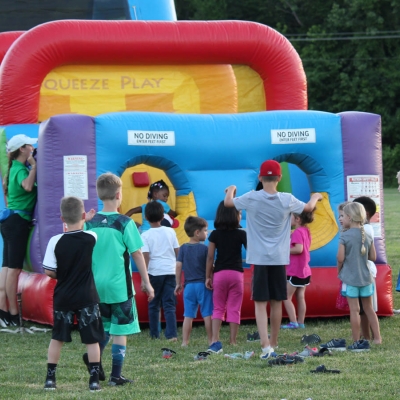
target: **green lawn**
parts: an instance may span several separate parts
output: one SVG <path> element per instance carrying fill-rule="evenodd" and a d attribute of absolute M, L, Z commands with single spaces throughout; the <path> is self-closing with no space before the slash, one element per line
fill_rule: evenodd
<path fill-rule="evenodd" d="M 248 350 L 256 350 L 256 357 L 249 360 L 229 360 L 220 355 L 211 356 L 208 361 L 194 361 L 193 356 L 198 352 L 207 348 L 203 327 L 199 326 L 194 329 L 190 346 L 184 349 L 178 344 L 170 344 L 164 340 L 151 341 L 145 328 L 141 334 L 129 338 L 128 349 L 123 372 L 126 377 L 135 379 L 135 383 L 127 387 L 111 388 L 104 384 L 101 393 L 90 393 L 87 389 L 88 374 L 81 360 L 84 347 L 75 331 L 72 343 L 65 346 L 57 372 L 57 391 L 48 393 L 43 390 L 46 368 L 47 347 L 50 339 L 51 332 L 19 335 L 0 333 L 0 399 L 91 399 L 95 397 L 103 399 L 272 399 L 304 400 L 310 397 L 314 400 L 330 399 L 396 399 L 400 397 L 400 363 L 398 359 L 400 316 L 380 319 L 383 345 L 373 347 L 369 353 L 354 354 L 349 352 L 335 353 L 330 357 L 306 359 L 304 364 L 270 367 L 258 359 L 260 345 L 246 343 L 246 334 L 256 329 L 254 325 L 245 324 L 240 327 L 239 346 L 227 346 L 229 333 L 225 325 L 221 333 L 221 339 L 224 345 L 224 353 L 241 352 Z M 306 331 L 283 331 L 280 336 L 279 352 L 289 352 L 302 349 L 300 338 L 305 333 L 318 333 L 324 341 L 343 336 L 350 344 L 351 332 L 348 318 L 308 320 Z M 385 223 L 388 260 L 393 269 L 393 282 L 395 285 L 400 265 L 400 248 L 398 244 L 400 234 L 399 217 L 400 194 L 394 189 L 387 189 L 385 193 Z M 342 374 L 311 374 L 310 370 L 314 369 L 320 364 L 325 364 L 328 369 L 340 369 Z M 161 347 L 170 347 L 177 351 L 176 356 L 168 360 L 162 359 Z M 106 349 L 103 362 L 107 373 L 110 373 L 110 349 Z M 400 296 L 394 291 L 395 308 L 400 308 Z"/>

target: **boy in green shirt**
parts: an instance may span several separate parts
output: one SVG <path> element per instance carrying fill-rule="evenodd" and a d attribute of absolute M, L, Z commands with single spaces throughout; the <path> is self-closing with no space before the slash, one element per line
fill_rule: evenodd
<path fill-rule="evenodd" d="M 154 291 L 150 283 L 141 249 L 143 245 L 140 235 L 133 220 L 117 212 L 122 200 L 122 182 L 119 177 L 111 173 L 106 173 L 99 176 L 96 185 L 98 197 L 103 203 L 103 209 L 94 215 L 92 219 L 86 223 L 86 228 L 96 233 L 98 238 L 93 254 L 93 263 L 92 268 L 96 286 L 100 299 L 100 310 L 106 335 L 105 341 L 100 343 L 100 352 L 102 353 L 112 334 L 113 338 L 112 351 L 112 370 L 108 385 L 113 386 L 134 382 L 120 375 L 126 350 L 127 335 L 140 332 L 137 310 L 134 295 L 129 254 L 132 255 L 142 279 L 141 287 L 143 291 L 147 293 L 150 302 L 154 296 Z M 85 353 L 83 358 L 86 365 L 87 356 Z M 104 374 L 100 374 L 100 379 L 105 379 Z"/>

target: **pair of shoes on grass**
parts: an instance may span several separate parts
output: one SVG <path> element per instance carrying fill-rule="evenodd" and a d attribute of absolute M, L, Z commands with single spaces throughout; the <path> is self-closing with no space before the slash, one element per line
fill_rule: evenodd
<path fill-rule="evenodd" d="M 326 365 L 320 365 L 314 370 L 309 371 L 312 373 L 332 373 L 339 374 L 340 372 L 340 370 L 329 370 L 324 366 Z"/>
<path fill-rule="evenodd" d="M 173 350 L 168 348 L 163 348 L 161 349 L 163 353 L 162 352 L 162 356 L 165 360 L 166 359 L 172 358 L 173 355 L 177 353 Z"/>
<path fill-rule="evenodd" d="M 260 337 L 258 332 L 256 331 L 252 332 L 254 333 L 247 333 L 247 342 L 258 342 L 260 341 Z"/>
<path fill-rule="evenodd" d="M 278 355 L 274 358 L 272 358 L 268 360 L 268 364 L 269 366 L 280 365 L 291 365 L 304 362 L 304 358 L 297 355 L 293 355 L 283 354 L 282 355 Z"/>
<path fill-rule="evenodd" d="M 124 385 L 129 383 L 133 383 L 134 381 L 126 378 L 121 375 L 120 377 L 116 377 L 110 376 L 108 383 L 109 386 L 117 386 Z M 101 381 L 105 381 L 106 377 L 105 378 L 105 373 L 101 362 L 100 360 L 99 371 L 99 380 Z M 89 365 L 88 354 L 84 353 L 82 357 L 83 361 L 85 364 L 88 370 L 88 371 L 90 375 L 90 369 Z M 89 384 L 89 387 L 90 391 L 97 391 L 101 390 L 99 384 L 95 385 L 95 382 L 91 384 Z"/>
<path fill-rule="evenodd" d="M 321 341 L 321 339 L 319 335 L 315 334 L 310 334 L 312 335 L 303 335 L 301 339 L 301 343 L 305 345 L 308 345 L 316 343 L 320 343 Z"/>
<path fill-rule="evenodd" d="M 299 353 L 298 352 L 298 356 L 305 357 L 322 357 L 328 355 L 328 356 L 332 355 L 331 351 L 327 348 L 326 347 L 322 347 L 319 349 L 315 348 L 311 348 L 309 345 L 305 346 L 303 351 Z"/>
<path fill-rule="evenodd" d="M 305 324 L 303 323 L 291 322 L 287 323 L 289 324 L 281 325 L 281 329 L 305 329 Z"/>
<path fill-rule="evenodd" d="M 239 353 L 225 354 L 224 356 L 225 358 L 234 359 L 242 359 L 247 360 L 254 356 L 254 351 L 247 351 L 243 354 L 244 353 Z"/>
<path fill-rule="evenodd" d="M 44 387 L 45 390 L 54 390 L 57 388 L 56 383 L 54 380 L 48 379 L 50 380 L 46 380 Z M 89 390 L 92 392 L 96 392 L 101 391 L 101 388 L 99 382 L 93 382 L 89 383 Z"/>
<path fill-rule="evenodd" d="M 203 361 L 207 360 L 208 356 L 210 356 L 210 352 L 206 352 L 202 351 L 204 352 L 199 352 L 195 357 L 194 355 L 194 360 L 197 361 Z"/>

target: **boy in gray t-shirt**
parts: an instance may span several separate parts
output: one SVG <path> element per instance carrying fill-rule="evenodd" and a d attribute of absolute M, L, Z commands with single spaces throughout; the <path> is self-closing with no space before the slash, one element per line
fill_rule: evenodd
<path fill-rule="evenodd" d="M 308 203 L 304 203 L 288 193 L 281 193 L 277 191 L 277 186 L 282 177 L 280 164 L 273 160 L 266 160 L 260 167 L 259 181 L 263 184 L 263 190 L 249 192 L 239 197 L 235 197 L 236 193 L 236 187 L 232 185 L 227 188 L 224 203 L 226 207 L 235 207 L 239 210 L 246 210 L 247 236 L 247 249 L 246 262 L 254 265 L 252 289 L 252 296 L 255 303 L 255 314 L 262 350 L 261 359 L 267 359 L 275 354 L 272 346 L 277 346 L 279 332 L 282 316 L 282 301 L 287 299 L 286 286 L 286 273 L 285 266 L 289 264 L 290 250 L 290 225 L 291 213 L 311 212 L 318 201 L 322 199 L 322 195 L 318 193 L 313 194 Z M 266 308 L 268 300 L 270 303 L 271 339 L 268 338 L 268 318 Z"/>

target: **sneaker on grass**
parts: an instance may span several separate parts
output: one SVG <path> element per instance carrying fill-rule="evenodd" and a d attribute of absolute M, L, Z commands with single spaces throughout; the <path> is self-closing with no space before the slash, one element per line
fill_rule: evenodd
<path fill-rule="evenodd" d="M 326 348 L 330 350 L 342 351 L 346 351 L 346 343 L 345 339 L 333 339 L 328 342 L 320 345 L 320 348 Z"/>
<path fill-rule="evenodd" d="M 122 385 L 129 384 L 133 383 L 135 381 L 126 378 L 121 375 L 121 376 L 117 378 L 117 377 L 110 376 L 108 383 L 109 386 L 118 386 Z"/>
<path fill-rule="evenodd" d="M 4 311 L 0 309 L 0 327 L 5 328 L 6 328 L 10 325 L 9 314 L 9 313 Z"/>
<path fill-rule="evenodd" d="M 55 390 L 56 388 L 56 382 L 53 380 L 49 379 L 45 381 L 44 389 L 47 390 Z"/>
<path fill-rule="evenodd" d="M 258 332 L 256 331 L 252 333 L 247 333 L 247 342 L 258 342 L 260 341 L 260 337 Z"/>
<path fill-rule="evenodd" d="M 219 341 L 212 343 L 209 347 L 207 351 L 211 353 L 218 354 L 222 353 L 223 349 L 222 347 L 222 343 Z"/>
<path fill-rule="evenodd" d="M 350 351 L 357 352 L 369 351 L 370 350 L 370 346 L 369 341 L 365 340 L 358 340 L 360 341 L 355 341 L 352 345 L 348 346 L 348 350 Z"/>
<path fill-rule="evenodd" d="M 97 382 L 91 382 L 93 383 L 89 383 L 89 388 L 90 392 L 96 392 L 101 391 L 101 388 L 99 383 Z"/>
<path fill-rule="evenodd" d="M 261 355 L 260 354 L 260 359 L 265 360 L 272 358 L 276 358 L 277 357 L 277 353 L 275 353 L 273 348 L 271 346 L 270 349 L 266 351 L 263 351 Z"/>
<path fill-rule="evenodd" d="M 282 325 L 281 324 L 281 329 L 297 329 L 299 328 L 299 324 L 296 322 L 289 322 L 288 324 Z"/>

